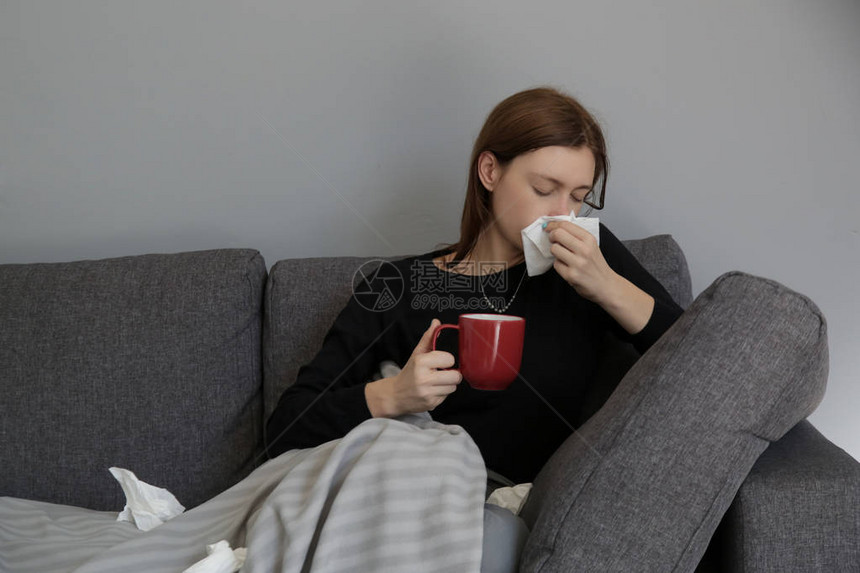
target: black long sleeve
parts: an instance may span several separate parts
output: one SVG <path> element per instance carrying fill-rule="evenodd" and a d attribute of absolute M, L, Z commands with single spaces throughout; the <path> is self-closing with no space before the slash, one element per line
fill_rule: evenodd
<path fill-rule="evenodd" d="M 353 296 L 340 312 L 324 338 L 322 346 L 312 361 L 299 369 L 296 381 L 282 395 L 266 426 L 267 453 L 271 458 L 290 449 L 312 447 L 342 436 L 362 422 L 372 417 L 365 397 L 366 373 L 372 371 L 381 360 L 376 347 L 382 330 L 379 313 L 364 309 Z"/>
<path fill-rule="evenodd" d="M 468 277 L 442 271 L 431 260 L 447 251 L 443 249 L 393 262 L 404 280 L 404 292 L 397 304 L 381 313 L 365 309 L 352 297 L 337 317 L 315 358 L 300 369 L 295 383 L 284 392 L 265 428 L 270 457 L 290 449 L 312 447 L 342 436 L 371 416 L 364 394 L 365 387 L 382 360 L 390 360 L 403 367 L 433 317 L 449 324 L 456 324 L 460 314 L 471 312 L 496 313 L 483 304 L 482 284 L 487 297 L 510 300 L 519 284 L 519 291 L 505 313 L 526 318 L 526 332 L 519 377 L 504 391 L 475 390 L 465 381 L 429 414 L 438 422 L 461 425 L 477 443 L 488 467 L 519 483 L 530 482 L 549 457 L 572 431 L 594 373 L 601 334 L 609 328 L 643 354 L 683 312 L 661 285 L 602 223 L 600 249 L 611 268 L 654 297 L 654 309 L 646 326 L 638 334 L 628 334 L 602 307 L 581 297 L 554 269 L 533 277 L 526 276 L 525 262 L 485 277 Z M 446 330 L 439 336 L 437 348 L 458 357 L 457 331 Z"/>
<path fill-rule="evenodd" d="M 601 249 L 607 262 L 613 270 L 653 297 L 655 304 L 650 319 L 642 330 L 634 334 L 630 334 L 625 330 L 607 314 L 608 319 L 613 324 L 609 325 L 619 337 L 631 343 L 640 354 L 644 354 L 665 332 L 677 319 L 684 312 L 659 281 L 651 275 L 610 230 L 601 223 L 600 227 Z"/>

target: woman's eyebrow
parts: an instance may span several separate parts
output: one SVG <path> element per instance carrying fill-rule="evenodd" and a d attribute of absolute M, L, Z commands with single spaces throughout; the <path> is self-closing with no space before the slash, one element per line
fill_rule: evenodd
<path fill-rule="evenodd" d="M 540 173 L 535 172 L 531 172 L 530 175 L 536 176 L 545 180 L 547 180 L 553 183 L 557 186 L 564 186 L 562 182 L 556 179 Z M 582 189 L 591 190 L 591 185 L 582 185 L 575 188 L 574 191 Z"/>

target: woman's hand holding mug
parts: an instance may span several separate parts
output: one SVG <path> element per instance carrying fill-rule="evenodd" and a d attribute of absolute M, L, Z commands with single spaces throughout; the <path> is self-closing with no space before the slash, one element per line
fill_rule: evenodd
<path fill-rule="evenodd" d="M 519 316 L 472 313 L 459 315 L 458 325 L 444 324 L 434 318 L 416 346 L 409 359 L 397 376 L 368 383 L 364 392 L 373 417 L 396 417 L 406 413 L 432 411 L 457 389 L 457 385 L 466 377 L 468 383 L 476 389 L 495 391 L 506 389 L 518 375 L 521 362 L 525 328 L 525 319 Z M 436 349 L 436 340 L 443 329 L 455 329 L 459 331 L 458 350 L 461 362 L 460 369 L 452 368 L 456 361 L 452 353 Z"/>
<path fill-rule="evenodd" d="M 406 364 L 395 377 L 382 379 L 368 385 L 368 404 L 374 417 L 395 417 L 407 413 L 415 413 L 432 410 L 445 400 L 449 394 L 453 393 L 462 379 L 461 371 L 454 369 L 442 370 L 454 366 L 455 358 L 450 352 L 433 349 L 433 334 L 441 322 L 434 318 L 418 343 Z M 374 383 L 379 386 L 370 388 Z"/>

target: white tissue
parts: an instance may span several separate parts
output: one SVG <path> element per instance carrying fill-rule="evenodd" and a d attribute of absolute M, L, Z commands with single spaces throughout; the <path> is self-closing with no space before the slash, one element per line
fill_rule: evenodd
<path fill-rule="evenodd" d="M 147 531 L 182 513 L 185 509 L 167 489 L 155 487 L 139 480 L 132 471 L 120 468 L 112 467 L 108 469 L 117 480 L 126 496 L 126 505 L 117 517 L 117 521 L 126 521 L 135 523 L 140 530 Z"/>
<path fill-rule="evenodd" d="M 379 367 L 368 382 L 376 381 L 385 378 L 396 376 L 401 370 L 397 363 L 391 360 L 384 360 L 380 363 Z"/>
<path fill-rule="evenodd" d="M 599 217 L 576 217 L 574 209 L 569 215 L 549 216 L 541 216 L 521 231 L 524 255 L 526 260 L 527 271 L 529 276 L 541 275 L 553 266 L 555 257 L 550 251 L 551 245 L 548 235 L 542 228 L 542 224 L 546 221 L 555 220 L 567 220 L 583 228 L 594 236 L 599 246 Z"/>
<path fill-rule="evenodd" d="M 389 360 L 385 360 L 380 363 L 380 372 L 383 378 L 396 376 L 402 369 L 393 361 Z"/>
<path fill-rule="evenodd" d="M 247 548 L 241 548 L 231 549 L 229 543 L 225 539 L 206 546 L 207 556 L 186 569 L 181 573 L 234 573 L 242 567 L 246 558 Z"/>
<path fill-rule="evenodd" d="M 525 483 L 523 484 L 518 484 L 512 487 L 503 487 L 495 489 L 485 503 L 491 503 L 511 511 L 516 515 L 518 515 L 532 487 L 532 483 Z"/>

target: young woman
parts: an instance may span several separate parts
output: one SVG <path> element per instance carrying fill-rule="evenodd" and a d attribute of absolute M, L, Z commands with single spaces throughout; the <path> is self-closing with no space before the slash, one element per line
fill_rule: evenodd
<path fill-rule="evenodd" d="M 438 422 L 462 425 L 479 446 L 494 485 L 531 482 L 551 454 L 583 421 L 582 401 L 594 376 L 598 347 L 608 330 L 645 352 L 683 312 L 665 289 L 647 272 L 604 224 L 599 227 L 599 243 L 588 231 L 569 221 L 551 221 L 545 228 L 555 260 L 548 272 L 528 276 L 520 231 L 542 216 L 575 214 L 581 216 L 604 205 L 609 164 L 604 138 L 596 121 L 575 99 L 549 86 L 518 92 L 499 103 L 491 112 L 474 144 L 458 242 L 443 248 L 390 263 L 397 272 L 385 276 L 403 278 L 403 292 L 395 304 L 369 309 L 354 296 L 339 314 L 314 360 L 300 368 L 296 381 L 283 394 L 265 429 L 270 457 L 293 448 L 312 447 L 340 437 L 366 419 L 427 411 Z M 456 365 L 457 335 L 443 333 L 432 351 L 433 334 L 439 323 L 455 323 L 463 312 L 502 313 L 526 317 L 526 328 L 520 376 L 504 391 L 479 391 L 464 383 L 459 370 L 445 370 Z M 396 375 L 373 380 L 371 375 L 385 359 L 402 367 Z M 373 290 L 378 274 L 361 286 Z"/>

